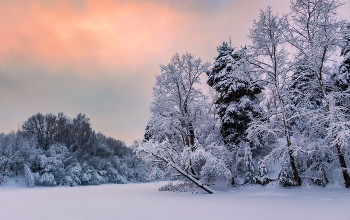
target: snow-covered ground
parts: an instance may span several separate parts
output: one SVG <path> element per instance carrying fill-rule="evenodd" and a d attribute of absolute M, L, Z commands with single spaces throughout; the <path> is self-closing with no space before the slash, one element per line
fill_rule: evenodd
<path fill-rule="evenodd" d="M 116 220 L 155 220 L 159 219 L 166 220 L 180 220 L 189 219 L 194 220 L 198 219 L 203 220 L 245 220 L 249 219 L 270 220 L 286 220 L 290 219 L 297 220 L 309 219 L 326 220 L 336 219 L 343 220 L 350 220 L 350 190 L 339 186 L 331 186 L 324 188 L 305 187 L 301 189 L 283 189 L 276 185 L 271 185 L 266 187 L 256 186 L 232 188 L 228 191 L 218 191 L 214 195 L 184 193 L 162 192 L 158 191 L 158 187 L 166 183 L 156 183 L 118 185 L 110 184 L 95 186 L 85 186 L 72 188 L 56 187 L 43 187 L 27 188 L 23 178 L 18 178 L 17 183 L 14 178 L 0 186 L 0 220 L 20 220 L 24 219 L 33 220 L 107 220 L 111 219 Z"/>

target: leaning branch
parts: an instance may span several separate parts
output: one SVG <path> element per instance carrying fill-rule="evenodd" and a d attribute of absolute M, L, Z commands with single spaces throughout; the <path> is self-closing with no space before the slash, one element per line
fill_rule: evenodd
<path fill-rule="evenodd" d="M 180 167 L 176 165 L 172 162 L 169 161 L 163 157 L 159 155 L 157 155 L 152 152 L 143 150 L 145 152 L 151 154 L 156 157 L 160 159 L 166 163 L 170 165 L 177 171 L 182 175 L 191 181 L 200 188 L 207 192 L 209 194 L 213 194 L 215 191 L 209 187 L 205 185 L 198 180 L 193 177 L 193 176 L 189 174 L 184 170 L 180 168 Z"/>

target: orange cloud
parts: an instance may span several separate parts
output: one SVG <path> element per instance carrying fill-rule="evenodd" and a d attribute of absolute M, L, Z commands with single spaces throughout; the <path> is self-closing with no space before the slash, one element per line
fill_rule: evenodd
<path fill-rule="evenodd" d="M 21 1 L 10 4 L 1 3 L 0 12 L 0 65 L 19 60 L 26 62 L 58 68 L 68 65 L 83 70 L 92 64 L 112 68 L 141 65 L 152 57 L 154 57 L 173 46 L 177 37 L 188 30 L 192 26 L 188 15 L 182 14 L 168 6 L 163 6 L 148 2 L 118 2 L 111 0 L 94 1 L 89 0 L 80 5 L 67 1 L 63 1 L 58 4 L 46 4 L 40 1 L 29 2 Z"/>

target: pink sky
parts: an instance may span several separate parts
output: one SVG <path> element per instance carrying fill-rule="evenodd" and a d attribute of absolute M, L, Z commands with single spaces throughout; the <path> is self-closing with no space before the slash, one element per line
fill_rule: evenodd
<path fill-rule="evenodd" d="M 16 129 L 22 122 L 35 113 L 56 113 L 61 111 L 72 117 L 81 112 L 86 114 L 91 120 L 93 129 L 131 144 L 134 139 L 142 138 L 150 114 L 148 109 L 152 100 L 152 87 L 155 81 L 154 75 L 159 73 L 159 65 L 167 63 L 173 54 L 190 52 L 206 61 L 213 62 L 213 57 L 217 56 L 216 47 L 231 36 L 233 46 L 238 47 L 249 43 L 247 36 L 253 19 L 258 17 L 259 9 L 271 4 L 275 12 L 281 14 L 287 12 L 289 7 L 289 0 L 219 0 L 215 1 L 203 0 L 190 1 L 186 0 L 172 1 L 150 0 L 127 1 L 107 0 L 77 0 L 73 1 L 67 0 L 14 0 L 10 1 L 0 0 L 0 113 L 0 132 L 8 132 Z M 342 17 L 350 20 L 350 1 L 339 10 Z"/>

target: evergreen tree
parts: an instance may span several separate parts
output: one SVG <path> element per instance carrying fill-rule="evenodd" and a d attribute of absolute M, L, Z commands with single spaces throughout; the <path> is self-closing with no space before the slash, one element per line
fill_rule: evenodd
<path fill-rule="evenodd" d="M 34 187 L 35 185 L 35 183 L 32 171 L 30 169 L 27 165 L 24 165 L 24 172 L 26 181 L 29 187 Z"/>
<path fill-rule="evenodd" d="M 246 174 L 245 173 L 244 183 L 255 184 L 257 181 L 257 179 L 255 175 L 255 165 L 253 161 L 252 156 L 251 148 L 248 146 L 245 147 L 244 159 Z"/>
<path fill-rule="evenodd" d="M 322 91 L 320 91 L 315 71 L 307 65 L 306 61 L 302 61 L 298 63 L 297 62 L 295 70 L 292 75 L 290 84 L 288 88 L 290 92 L 290 103 L 289 110 L 287 114 L 290 118 L 289 123 L 294 136 L 305 136 L 312 139 L 314 134 L 319 137 L 326 137 L 325 131 L 322 126 L 313 126 L 315 121 L 314 116 L 322 110 L 323 106 L 323 98 Z M 313 111 L 315 113 L 310 113 Z"/>
<path fill-rule="evenodd" d="M 261 93 L 262 89 L 259 85 L 255 84 L 252 77 L 247 69 L 247 62 L 245 62 L 246 48 L 233 53 L 234 49 L 224 41 L 223 44 L 217 48 L 219 54 L 215 59 L 214 66 L 211 71 L 207 72 L 208 79 L 207 84 L 218 92 L 219 96 L 215 103 L 218 109 L 218 113 L 222 121 L 221 133 L 224 139 L 225 144 L 232 150 L 232 146 L 238 144 L 245 139 L 245 133 L 252 118 L 259 116 L 260 112 L 256 95 Z"/>
<path fill-rule="evenodd" d="M 279 174 L 278 179 L 280 185 L 284 187 L 286 187 L 295 186 L 296 184 L 294 180 L 293 179 L 293 174 L 291 169 L 290 168 L 289 163 L 285 162 L 283 162 L 282 165 L 282 167 Z"/>
<path fill-rule="evenodd" d="M 350 22 L 344 32 L 344 43 L 342 49 L 341 54 L 344 58 L 344 59 L 339 68 L 339 73 L 333 76 L 335 80 L 335 85 L 340 91 L 344 91 L 348 89 L 350 84 Z"/>
<path fill-rule="evenodd" d="M 318 87 L 315 74 L 315 71 L 305 65 L 300 64 L 293 73 L 292 78 L 292 83 L 290 87 L 292 94 L 292 104 L 297 107 L 302 107 L 307 108 L 312 110 L 320 108 L 322 105 L 322 94 Z"/>
<path fill-rule="evenodd" d="M 259 183 L 263 185 L 268 184 L 270 181 L 270 179 L 268 175 L 268 172 L 265 161 L 264 160 L 260 160 L 262 161 L 259 161 Z"/>

